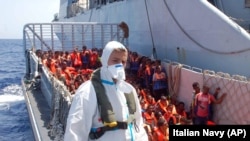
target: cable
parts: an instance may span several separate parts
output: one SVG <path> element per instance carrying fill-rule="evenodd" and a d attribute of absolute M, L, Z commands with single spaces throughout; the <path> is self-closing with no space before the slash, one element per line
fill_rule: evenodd
<path fill-rule="evenodd" d="M 153 46 L 153 55 L 154 59 L 157 59 L 157 55 L 154 43 L 154 39 L 153 38 L 151 25 L 148 12 L 147 4 L 146 1 L 148 0 L 145 0 L 145 4 L 147 15 L 147 17 L 149 25 L 151 37 Z"/>

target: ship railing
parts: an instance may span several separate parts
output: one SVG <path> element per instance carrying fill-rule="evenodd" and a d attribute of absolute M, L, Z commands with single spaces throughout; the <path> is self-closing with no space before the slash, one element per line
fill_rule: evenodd
<path fill-rule="evenodd" d="M 39 75 L 41 79 L 40 82 L 40 88 L 44 95 L 51 109 L 50 115 L 51 113 L 49 128 L 49 135 L 57 140 L 62 140 L 66 123 L 66 121 L 72 97 L 65 85 L 55 78 L 46 67 L 42 65 L 41 57 L 36 51 L 71 51 L 77 46 L 81 46 L 85 45 L 89 48 L 100 47 L 98 48 L 103 48 L 105 44 L 109 41 L 114 40 L 120 41 L 120 35 L 123 31 L 119 29 L 119 24 L 83 23 L 32 23 L 24 26 L 23 33 L 23 43 L 24 49 L 26 56 L 26 76 L 29 76 L 28 79 L 33 79 Z"/>
<path fill-rule="evenodd" d="M 30 50 L 29 53 L 30 72 L 30 76 L 26 79 L 32 80 L 36 80 L 34 78 L 36 77 L 35 72 L 39 71 L 38 72 L 38 76 L 40 76 L 40 87 L 39 87 L 43 94 L 49 107 L 50 107 L 50 113 L 46 114 L 50 114 L 50 118 L 47 126 L 49 133 L 48 133 L 50 137 L 55 138 L 55 141 L 60 140 L 62 140 L 64 132 L 64 130 L 66 126 L 66 122 L 69 109 L 72 99 L 71 93 L 68 90 L 64 84 L 53 76 L 50 72 L 45 66 L 41 65 L 41 62 L 37 56 L 36 53 Z"/>
<path fill-rule="evenodd" d="M 33 23 L 25 25 L 23 30 L 24 46 L 25 51 L 29 45 L 36 50 L 48 51 L 49 50 L 56 51 L 54 50 L 61 51 L 73 51 L 76 46 L 81 47 L 84 45 L 90 48 L 103 48 L 108 41 L 115 40 L 122 42 L 121 38 L 123 34 L 123 30 L 121 30 L 118 23 L 93 23 L 95 22 L 89 23 L 69 23 L 56 22 L 52 23 Z"/>
<path fill-rule="evenodd" d="M 195 72 L 202 73 L 205 75 L 212 75 L 228 79 L 232 79 L 240 81 L 250 82 L 250 78 L 248 78 L 245 76 L 235 74 L 233 75 L 228 74 L 230 73 L 220 72 L 216 72 L 212 70 L 207 69 L 203 69 L 195 67 L 194 67 L 184 64 L 174 61 L 169 60 L 167 59 L 163 59 L 163 63 L 165 67 L 168 63 L 169 64 L 176 66 L 181 65 L 183 69 L 187 69 Z"/>
<path fill-rule="evenodd" d="M 189 112 L 189 106 L 192 101 L 192 83 L 197 82 L 200 84 L 201 88 L 205 85 L 210 88 L 210 93 L 213 94 L 217 88 L 220 88 L 220 92 L 218 95 L 219 98 L 224 92 L 227 95 L 221 104 L 214 105 L 214 115 L 213 120 L 218 124 L 249 124 L 250 118 L 250 113 L 248 109 L 250 105 L 249 102 L 250 98 L 249 94 L 250 85 L 250 81 L 244 76 L 238 75 L 234 75 L 222 72 L 216 72 L 212 70 L 202 69 L 181 64 L 181 63 L 169 61 L 170 60 L 163 60 L 162 63 L 163 67 L 167 70 L 168 84 L 169 94 L 176 99 L 185 103 L 185 109 Z"/>
<path fill-rule="evenodd" d="M 39 50 L 44 51 L 73 51 L 75 47 L 81 47 L 84 45 L 90 48 L 103 48 L 108 41 L 112 40 L 116 40 L 122 42 L 123 30 L 120 29 L 119 24 L 115 23 L 106 24 L 104 23 L 64 23 L 57 22 L 53 23 L 34 23 L 26 24 L 23 29 L 23 40 L 24 52 L 27 50 L 31 50 L 35 51 Z"/>

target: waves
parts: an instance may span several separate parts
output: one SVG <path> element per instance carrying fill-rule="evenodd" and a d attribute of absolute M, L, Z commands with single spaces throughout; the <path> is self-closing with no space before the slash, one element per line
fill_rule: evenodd
<path fill-rule="evenodd" d="M 24 97 L 22 94 L 22 90 L 20 85 L 9 85 L 1 90 L 0 101 L 0 140 L 3 141 L 15 140 L 16 141 L 30 141 L 33 137 L 30 124 L 27 110 L 25 102 Z"/>
<path fill-rule="evenodd" d="M 1 68 L 0 69 L 0 141 L 11 141 L 9 140 L 18 141 L 30 141 L 34 140 L 33 134 L 31 129 L 31 125 L 29 119 L 28 113 L 21 86 L 21 78 L 23 77 L 25 69 L 25 62 L 22 45 L 22 40 L 0 40 L 0 64 Z"/>
<path fill-rule="evenodd" d="M 0 111 L 5 111 L 9 110 L 9 104 L 4 103 L 0 103 Z"/>

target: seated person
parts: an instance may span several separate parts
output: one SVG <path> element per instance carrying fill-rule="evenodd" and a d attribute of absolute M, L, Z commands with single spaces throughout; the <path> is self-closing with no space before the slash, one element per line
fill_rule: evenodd
<path fill-rule="evenodd" d="M 163 115 L 164 114 L 167 112 L 167 109 L 166 109 L 169 104 L 169 103 L 166 96 L 161 96 L 161 98 L 157 101 L 156 106 L 157 110 L 161 111 Z"/>
<path fill-rule="evenodd" d="M 185 110 L 185 103 L 181 101 L 181 102 L 178 103 L 177 108 L 176 110 L 178 114 L 185 118 L 187 118 L 187 114 Z"/>
<path fill-rule="evenodd" d="M 154 100 L 154 96 L 153 98 L 149 93 L 147 96 L 147 102 L 152 105 L 155 105 L 156 103 L 155 98 Z"/>
<path fill-rule="evenodd" d="M 167 112 L 163 115 L 166 120 L 168 121 L 169 125 L 172 124 L 176 124 L 180 122 L 180 117 L 177 113 L 176 110 L 175 105 L 171 104 L 169 104 L 166 109 L 167 109 Z"/>
<path fill-rule="evenodd" d="M 166 120 L 167 119 L 161 118 L 160 118 L 157 123 L 157 125 L 153 127 L 153 136 L 155 140 L 156 141 L 168 141 L 169 139 L 169 131 L 168 124 Z"/>
<path fill-rule="evenodd" d="M 145 112 L 143 112 L 142 116 L 143 116 L 145 123 L 149 125 L 155 125 L 157 121 L 156 116 L 155 118 L 154 108 L 156 108 L 152 105 L 149 105 Z"/>

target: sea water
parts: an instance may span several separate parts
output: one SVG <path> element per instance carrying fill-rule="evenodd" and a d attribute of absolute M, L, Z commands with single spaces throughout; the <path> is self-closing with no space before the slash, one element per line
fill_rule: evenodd
<path fill-rule="evenodd" d="M 21 78 L 23 77 L 25 70 L 25 60 L 24 56 L 22 43 L 22 39 L 0 39 L 0 141 L 34 141 L 34 137 L 32 131 L 27 109 L 21 87 Z"/>

